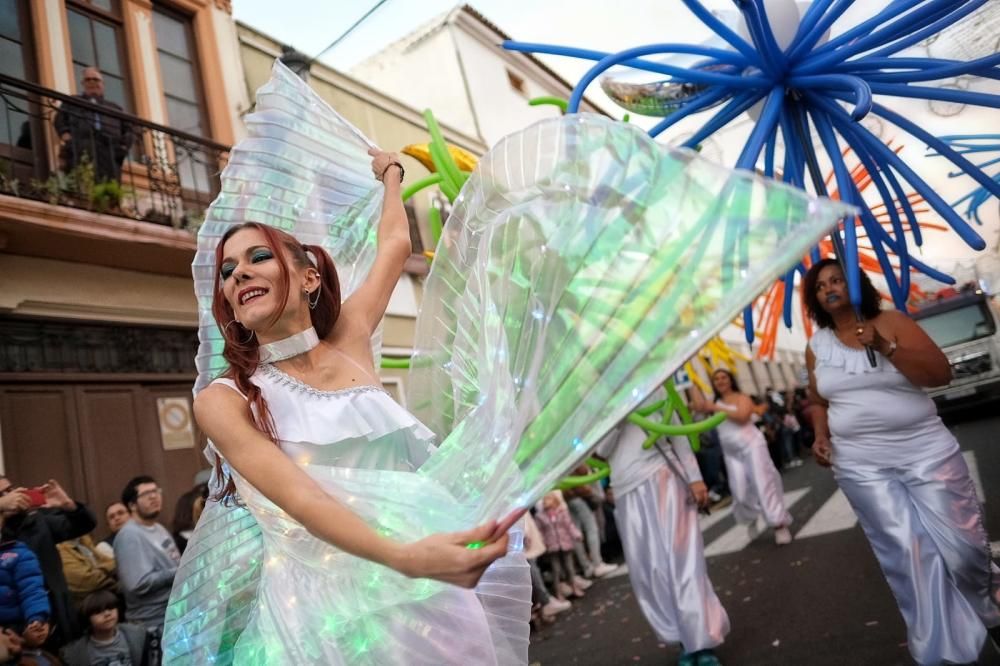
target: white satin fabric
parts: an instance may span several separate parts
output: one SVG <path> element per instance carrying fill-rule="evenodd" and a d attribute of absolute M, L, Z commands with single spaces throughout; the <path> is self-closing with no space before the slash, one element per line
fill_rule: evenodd
<path fill-rule="evenodd" d="M 754 523 L 761 514 L 770 527 L 789 526 L 793 519 L 784 506 L 783 484 L 770 456 L 765 437 L 753 423 L 738 424 L 728 419 L 720 424 L 717 429 L 722 447 L 735 520 L 742 524 Z M 719 401 L 720 406 L 731 406 Z"/>
<path fill-rule="evenodd" d="M 658 637 L 664 642 L 681 643 L 687 652 L 716 647 L 722 643 L 730 628 L 729 620 L 708 576 L 696 506 L 690 493 L 689 484 L 700 479 L 696 462 L 686 438 L 674 438 L 670 444 L 663 438 L 657 443 L 671 459 L 669 464 L 656 448 L 641 449 L 647 434 L 634 424 L 626 423 L 599 444 L 598 451 L 610 461 L 612 486 L 615 490 L 615 519 L 627 562 L 632 586 L 644 615 Z M 635 483 L 635 473 L 643 468 L 654 470 Z M 616 469 L 625 472 L 626 485 L 619 487 Z"/>
<path fill-rule="evenodd" d="M 841 344 L 830 329 L 820 329 L 809 343 L 816 358 L 815 373 L 820 394 L 831 404 L 828 411 L 834 456 L 834 474 L 860 521 L 907 625 L 910 654 L 918 664 L 975 663 L 986 639 L 986 627 L 1000 626 L 1000 568 L 993 562 L 981 508 L 969 470 L 956 440 L 940 420 L 929 397 L 912 384 L 880 353 L 873 369 L 862 351 Z"/>
<path fill-rule="evenodd" d="M 474 591 L 424 579 L 410 579 L 386 567 L 347 554 L 314 536 L 232 470 L 241 499 L 263 534 L 262 565 L 252 612 L 233 649 L 233 664 L 374 664 L 522 664 L 527 662 L 527 621 L 530 608 L 530 573 L 521 549 L 520 534 L 513 534 L 511 551 L 488 570 Z M 433 452 L 433 434 L 380 388 L 366 387 L 320 392 L 265 364 L 252 379 L 261 388 L 275 422 L 282 450 L 331 495 L 379 530 L 403 542 L 458 526 L 448 524 L 456 511 L 454 498 L 437 484 L 414 472 Z M 175 627 L 194 621 L 202 604 L 191 602 L 194 618 L 175 621 Z M 216 380 L 234 388 L 232 381 Z"/>

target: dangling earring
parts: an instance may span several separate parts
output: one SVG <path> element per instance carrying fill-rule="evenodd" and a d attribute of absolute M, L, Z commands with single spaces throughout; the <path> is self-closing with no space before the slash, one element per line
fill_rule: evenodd
<path fill-rule="evenodd" d="M 255 333 L 252 329 L 248 329 L 250 334 L 246 339 L 241 341 L 237 340 L 236 342 L 241 345 L 246 345 L 254 339 Z M 225 325 L 224 329 L 224 333 L 228 333 L 229 326 L 235 323 L 236 325 L 242 326 L 241 322 L 237 319 L 233 319 Z"/>
<path fill-rule="evenodd" d="M 308 304 L 310 309 L 315 309 L 318 304 L 322 288 L 322 283 L 319 283 L 318 288 L 311 294 L 306 290 L 304 290 L 306 294 Z"/>

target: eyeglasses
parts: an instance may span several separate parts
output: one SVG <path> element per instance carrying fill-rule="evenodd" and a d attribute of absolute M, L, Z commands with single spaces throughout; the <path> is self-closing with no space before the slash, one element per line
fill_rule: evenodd
<path fill-rule="evenodd" d="M 137 497 L 139 499 L 146 498 L 144 497 L 158 496 L 162 495 L 162 488 L 154 488 L 156 489 L 151 489 L 138 494 Z"/>
<path fill-rule="evenodd" d="M 85 82 L 102 82 L 102 79 L 98 77 L 86 77 L 82 80 Z"/>

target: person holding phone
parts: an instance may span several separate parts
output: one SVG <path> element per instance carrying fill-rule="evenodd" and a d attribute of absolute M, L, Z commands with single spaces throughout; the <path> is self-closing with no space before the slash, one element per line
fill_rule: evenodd
<path fill-rule="evenodd" d="M 18 486 L 6 477 L 0 477 L 0 512 L 3 516 L 5 532 L 13 539 L 24 543 L 37 556 L 49 595 L 51 610 L 50 620 L 51 630 L 46 640 L 46 646 L 59 646 L 79 635 L 79 625 L 62 567 L 62 560 L 57 548 L 58 543 L 83 536 L 96 528 L 95 516 L 86 505 L 72 499 L 55 479 L 51 479 L 41 486 L 29 488 Z"/>

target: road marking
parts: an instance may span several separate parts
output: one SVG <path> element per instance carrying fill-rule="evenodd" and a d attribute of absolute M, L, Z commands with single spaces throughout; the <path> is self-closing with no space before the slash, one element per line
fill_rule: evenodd
<path fill-rule="evenodd" d="M 704 532 L 720 521 L 729 516 L 732 511 L 732 504 L 730 504 L 725 507 L 708 515 L 699 515 L 699 526 L 702 532 Z"/>
<path fill-rule="evenodd" d="M 972 451 L 964 451 L 962 454 L 966 461 L 979 499 L 982 504 L 986 504 L 986 497 L 984 493 L 975 453 Z"/>
<path fill-rule="evenodd" d="M 710 557 L 738 551 L 743 549 L 751 543 L 746 525 L 737 524 L 715 539 L 705 549 L 705 556 Z M 810 492 L 810 488 L 803 488 L 784 493 L 784 501 L 786 509 L 790 509 L 803 497 Z M 762 520 L 758 518 L 758 526 L 764 531 Z"/>
<path fill-rule="evenodd" d="M 843 492 L 838 489 L 809 519 L 803 527 L 796 534 L 797 539 L 821 535 L 853 528 L 857 523 L 857 517 Z"/>

